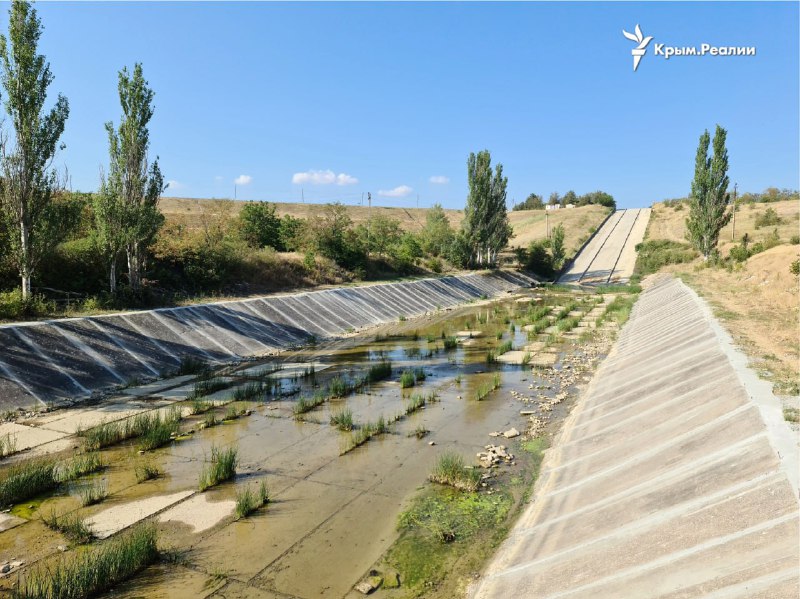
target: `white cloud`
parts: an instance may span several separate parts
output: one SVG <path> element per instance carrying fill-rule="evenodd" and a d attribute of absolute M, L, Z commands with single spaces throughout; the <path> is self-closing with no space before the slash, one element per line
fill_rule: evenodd
<path fill-rule="evenodd" d="M 177 191 L 185 188 L 187 186 L 186 185 L 179 182 L 180 181 L 172 180 L 168 180 L 167 183 L 167 189 L 173 191 Z"/>
<path fill-rule="evenodd" d="M 233 181 L 237 185 L 247 185 L 251 183 L 253 179 L 252 176 L 242 174 Z"/>
<path fill-rule="evenodd" d="M 397 198 L 404 197 L 410 194 L 413 190 L 412 188 L 406 185 L 401 185 L 389 190 L 379 190 L 378 193 L 379 196 Z"/>
<path fill-rule="evenodd" d="M 438 184 L 448 184 L 450 181 L 449 177 L 445 176 L 431 176 L 429 180 L 431 182 L 429 183 Z"/>
<path fill-rule="evenodd" d="M 330 170 L 308 170 L 310 171 L 295 173 L 292 178 L 292 184 L 299 184 L 326 185 L 335 184 L 341 186 L 358 184 L 359 180 L 357 178 L 345 173 L 341 173 L 337 174 Z"/>

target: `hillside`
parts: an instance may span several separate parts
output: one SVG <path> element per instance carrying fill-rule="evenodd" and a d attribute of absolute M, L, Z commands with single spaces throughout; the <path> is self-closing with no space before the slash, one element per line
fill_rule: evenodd
<path fill-rule="evenodd" d="M 160 208 L 169 221 L 186 225 L 190 228 L 200 228 L 203 214 L 209 211 L 222 211 L 233 217 L 238 214 L 245 202 L 228 200 L 190 199 L 166 197 L 161 199 Z M 568 250 L 575 250 L 589 234 L 591 228 L 598 227 L 607 214 L 607 208 L 592 205 L 549 213 L 548 219 L 551 228 L 563 223 L 565 230 L 565 243 Z M 546 237 L 545 211 L 518 211 L 509 213 L 509 219 L 514 232 L 509 247 L 526 247 L 534 239 Z M 414 232 L 419 231 L 424 225 L 428 208 L 412 208 L 372 206 L 372 216 L 382 215 L 398 220 L 403 229 Z M 279 202 L 275 204 L 278 216 L 288 215 L 298 218 L 307 218 L 319 210 L 321 204 Z M 369 207 L 346 205 L 347 210 L 355 225 L 369 220 Z M 463 210 L 445 209 L 452 228 L 460 227 L 463 216 Z"/>

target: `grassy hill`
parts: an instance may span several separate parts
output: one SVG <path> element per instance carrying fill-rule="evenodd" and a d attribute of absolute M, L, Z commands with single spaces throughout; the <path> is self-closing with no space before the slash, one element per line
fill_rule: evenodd
<path fill-rule="evenodd" d="M 245 202 L 241 201 L 167 197 L 160 200 L 160 208 L 169 221 L 182 224 L 190 228 L 201 228 L 203 215 L 209 212 L 223 212 L 232 218 L 238 214 Z M 607 209 L 601 206 L 592 205 L 550 212 L 548 218 L 551 229 L 559 224 L 563 224 L 565 229 L 565 243 L 568 250 L 577 248 L 590 233 L 590 229 L 598 227 L 607 214 Z M 509 212 L 509 219 L 514 231 L 508 247 L 527 247 L 533 239 L 544 238 L 546 234 L 545 210 Z M 376 206 L 372 205 L 372 216 L 382 215 L 398 220 L 405 231 L 418 232 L 424 225 L 428 209 Z M 319 210 L 320 204 L 277 202 L 276 213 L 281 217 L 287 214 L 296 218 L 307 218 Z M 369 219 L 370 211 L 369 207 L 346 205 L 347 210 L 354 224 L 364 223 Z M 445 212 L 453 228 L 459 228 L 464 217 L 463 210 L 446 209 Z"/>

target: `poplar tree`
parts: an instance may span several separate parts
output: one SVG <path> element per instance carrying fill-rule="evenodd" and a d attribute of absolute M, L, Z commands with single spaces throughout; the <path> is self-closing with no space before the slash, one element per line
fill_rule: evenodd
<path fill-rule="evenodd" d="M 44 108 L 48 88 L 54 78 L 44 56 L 37 53 L 39 39 L 43 28 L 35 10 L 28 1 L 14 0 L 9 11 L 9 36 L 0 35 L 0 60 L 2 64 L 1 82 L 6 96 L 5 107 L 13 130 L 10 135 L 3 134 L 0 140 L 0 204 L 9 229 L 9 242 L 12 259 L 20 274 L 23 299 L 27 300 L 31 293 L 31 280 L 41 260 L 68 232 L 68 219 L 63 217 L 61 205 L 53 201 L 60 187 L 56 171 L 51 167 L 69 112 L 68 100 L 59 94 L 54 106 L 47 112 Z"/>
<path fill-rule="evenodd" d="M 687 238 L 706 260 L 716 249 L 721 229 L 729 222 L 732 214 L 726 210 L 729 200 L 728 188 L 729 180 L 727 175 L 728 167 L 728 155 L 726 147 L 726 130 L 717 125 L 713 141 L 713 156 L 708 156 L 710 137 L 707 130 L 701 135 L 696 155 L 694 179 L 691 186 L 689 215 L 686 220 Z"/>
<path fill-rule="evenodd" d="M 122 251 L 116 247 L 123 243 L 127 258 L 129 286 L 135 291 L 140 290 L 142 272 L 147 250 L 165 219 L 158 208 L 158 201 L 165 187 L 157 159 L 150 165 L 148 160 L 149 140 L 148 125 L 153 115 L 152 101 L 155 94 L 143 76 L 142 65 L 136 62 L 132 75 L 125 66 L 118 74 L 118 89 L 122 112 L 119 125 L 116 129 L 111 121 L 105 124 L 109 140 L 109 172 L 98 196 L 101 221 L 98 226 L 106 251 L 110 253 Z M 116 261 L 116 255 L 108 255 L 112 268 Z"/>
<path fill-rule="evenodd" d="M 564 243 L 565 231 L 562 223 L 553 228 L 551 243 L 551 250 L 554 269 L 559 270 L 563 264 L 565 256 L 565 250 Z"/>
<path fill-rule="evenodd" d="M 488 149 L 477 153 L 471 153 L 467 162 L 469 193 L 465 209 L 463 234 L 470 253 L 469 260 L 471 265 L 486 266 L 494 264 L 498 253 L 507 243 L 511 233 L 511 228 L 508 222 L 506 203 L 507 178 L 503 176 L 503 166 L 497 163 L 493 174 L 491 167 L 491 157 Z"/>

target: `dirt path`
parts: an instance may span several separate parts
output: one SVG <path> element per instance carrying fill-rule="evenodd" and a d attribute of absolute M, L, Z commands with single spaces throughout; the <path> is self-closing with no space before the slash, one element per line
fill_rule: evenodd
<path fill-rule="evenodd" d="M 703 301 L 680 281 L 663 276 L 643 294 L 618 342 L 568 420 L 556 446 L 547 455 L 534 500 L 472 593 L 473 597 L 793 597 L 798 597 L 798 441 L 783 421 L 779 403 L 766 384 L 755 377 Z"/>

